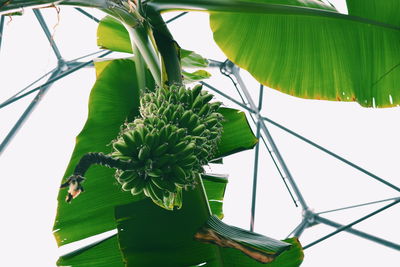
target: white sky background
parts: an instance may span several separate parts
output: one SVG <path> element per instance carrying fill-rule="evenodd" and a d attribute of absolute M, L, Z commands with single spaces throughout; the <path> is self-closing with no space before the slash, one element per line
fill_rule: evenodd
<path fill-rule="evenodd" d="M 88 96 L 95 77 L 93 69 L 83 69 L 54 84 L 0 158 L 0 176 L 3 190 L 0 195 L 1 210 L 0 231 L 0 266 L 54 266 L 58 255 L 56 244 L 51 232 L 56 209 L 56 198 L 60 182 L 73 149 L 75 138 L 86 120 Z M 364 109 L 357 104 L 307 100 L 292 97 L 267 88 L 264 94 L 263 114 L 397 185 L 399 172 L 400 127 L 398 122 L 400 117 L 400 109 Z M 394 191 L 270 125 L 270 130 L 286 162 L 310 207 L 319 211 L 398 196 Z M 3 43 L 0 52 L 0 103 L 28 84 L 56 66 L 56 60 L 32 12 L 27 9 L 24 16 L 15 18 L 5 26 Z M 295 208 L 266 150 L 262 145 L 257 199 L 256 232 L 282 240 L 301 220 L 301 208 Z M 333 266 L 397 266 L 400 261 L 400 252 L 346 233 L 341 233 L 305 251 L 304 267 Z M 247 151 L 226 158 L 223 167 L 211 166 L 212 171 L 231 174 L 224 203 L 225 222 L 247 229 L 249 225 L 254 151 Z M 42 10 L 64 59 L 69 60 L 96 51 L 96 24 L 70 8 L 62 7 L 59 24 L 54 31 L 52 27 L 58 23 L 55 9 Z M 207 15 L 203 13 L 192 13 L 171 24 L 170 28 L 179 44 L 184 48 L 196 51 L 206 57 L 223 61 L 224 56 L 213 42 Z M 366 221 L 359 224 L 356 228 L 400 244 L 400 207 L 397 205 Z M 34 96 L 30 96 L 0 110 L 0 141 L 4 138 Z M 378 204 L 367 207 L 327 214 L 327 218 L 346 224 L 384 205 Z M 319 225 L 306 230 L 301 238 L 303 246 L 335 229 L 327 226 Z M 213 77 L 208 82 L 238 99 L 233 87 L 228 79 L 213 71 Z M 257 103 L 258 84 L 243 72 L 247 82 Z M 229 101 L 225 100 L 225 105 L 235 107 Z"/>

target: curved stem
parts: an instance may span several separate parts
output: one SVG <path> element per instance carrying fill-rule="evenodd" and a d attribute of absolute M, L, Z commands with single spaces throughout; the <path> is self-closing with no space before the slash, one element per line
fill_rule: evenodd
<path fill-rule="evenodd" d="M 130 161 L 125 161 L 115 158 L 106 155 L 102 153 L 88 153 L 81 157 L 79 162 L 76 166 L 73 174 L 69 177 L 65 183 L 61 184 L 60 188 L 68 188 L 68 193 L 66 197 L 66 202 L 70 203 L 76 197 L 85 190 L 81 184 L 85 179 L 84 176 L 87 171 L 91 166 L 96 164 L 125 171 L 130 169 L 134 166 L 134 162 Z"/>
<path fill-rule="evenodd" d="M 129 9 L 121 7 L 123 8 L 113 8 L 101 9 L 106 13 L 112 16 L 118 20 L 123 24 L 125 28 L 128 32 L 132 43 L 132 51 L 135 51 L 136 47 L 138 49 L 149 69 L 157 85 L 160 86 L 162 85 L 161 80 L 161 71 L 160 62 L 157 53 L 154 48 L 151 41 L 150 41 L 146 30 L 143 24 L 144 19 L 135 11 L 131 12 Z"/>
<path fill-rule="evenodd" d="M 94 164 L 105 166 L 111 168 L 119 169 L 124 171 L 130 169 L 132 169 L 133 163 L 129 161 L 125 161 L 115 158 L 106 155 L 102 153 L 96 153 L 92 152 L 84 155 L 76 166 L 73 175 L 76 176 L 84 176 L 87 171 L 91 166 L 92 165 L 96 165 Z"/>
<path fill-rule="evenodd" d="M 176 42 L 173 38 L 159 12 L 148 6 L 146 12 L 148 14 L 153 31 L 153 35 L 155 39 L 158 49 L 162 57 L 165 69 L 167 75 L 167 79 L 168 84 L 175 84 L 182 85 L 182 77 L 180 60 L 179 53 L 180 48 Z"/>
<path fill-rule="evenodd" d="M 135 50 L 134 46 L 136 46 L 147 65 L 157 85 L 160 86 L 162 85 L 160 61 L 159 60 L 156 52 L 153 48 L 152 43 L 151 43 L 145 30 L 143 27 L 132 27 L 124 23 L 123 23 L 129 34 L 132 42 L 133 51 Z"/>

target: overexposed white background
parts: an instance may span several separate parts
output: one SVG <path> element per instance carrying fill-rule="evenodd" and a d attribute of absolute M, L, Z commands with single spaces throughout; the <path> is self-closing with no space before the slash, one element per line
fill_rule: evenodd
<path fill-rule="evenodd" d="M 60 252 L 51 233 L 57 204 L 56 199 L 59 185 L 74 146 L 75 138 L 86 120 L 88 97 L 95 78 L 94 68 L 86 68 L 66 77 L 54 84 L 15 137 L 0 158 L 0 181 L 2 189 L 0 195 L 0 245 L 1 249 L 0 266 L 54 266 Z M 298 99 L 267 88 L 264 92 L 263 114 L 399 186 L 400 109 L 365 109 L 356 104 Z M 268 126 L 276 143 L 310 207 L 318 211 L 398 196 L 396 192 L 274 127 Z M 25 14 L 6 22 L 0 56 L 0 103 L 19 90 L 56 66 L 56 59 L 36 19 L 31 10 L 25 10 Z M 295 208 L 265 148 L 261 144 L 255 231 L 282 240 L 301 221 L 301 208 Z M 341 233 L 306 250 L 303 266 L 309 267 L 332 266 L 399 266 L 400 252 L 346 233 Z M 253 171 L 254 149 L 225 158 L 223 166 L 209 166 L 213 172 L 230 174 L 230 179 L 224 203 L 225 222 L 247 229 L 249 228 Z M 42 10 L 55 40 L 64 58 L 68 60 L 96 51 L 96 24 L 69 7 L 62 7 L 58 18 L 55 8 Z M 212 40 L 212 35 L 208 25 L 208 15 L 204 13 L 191 13 L 170 24 L 170 29 L 181 47 L 195 51 L 208 58 L 224 61 L 225 57 Z M 359 224 L 356 228 L 400 244 L 400 207 L 396 206 Z M 4 138 L 34 96 L 30 96 L 0 110 L 0 141 Z M 346 224 L 384 205 L 379 204 L 335 213 L 325 216 L 340 223 Z M 209 70 L 214 76 L 207 82 L 237 98 L 234 88 L 228 79 L 220 75 L 218 70 Z M 318 225 L 305 230 L 300 240 L 304 245 L 334 230 L 328 226 Z M 257 102 L 258 85 L 246 72 L 241 71 Z M 333 1 L 341 11 L 345 11 L 343 1 Z M 228 101 L 217 96 L 226 106 L 237 107 Z"/>

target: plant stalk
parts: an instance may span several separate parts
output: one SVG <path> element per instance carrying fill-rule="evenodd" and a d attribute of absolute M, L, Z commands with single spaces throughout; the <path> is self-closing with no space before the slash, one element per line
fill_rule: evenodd
<path fill-rule="evenodd" d="M 180 47 L 173 38 L 166 24 L 162 18 L 159 12 L 148 6 L 146 10 L 146 14 L 148 14 L 152 28 L 155 41 L 162 58 L 167 78 L 162 81 L 166 80 L 169 85 L 175 84 L 182 85 L 182 77 L 180 59 L 179 55 L 179 51 Z"/>
<path fill-rule="evenodd" d="M 106 13 L 112 16 L 121 22 L 129 33 L 130 39 L 132 43 L 132 51 L 138 49 L 149 69 L 157 85 L 160 86 L 162 85 L 161 80 L 161 73 L 160 62 L 157 53 L 153 47 L 152 43 L 149 39 L 148 35 L 143 23 L 144 19 L 136 12 L 131 12 L 125 7 L 120 7 L 114 8 L 101 9 Z"/>

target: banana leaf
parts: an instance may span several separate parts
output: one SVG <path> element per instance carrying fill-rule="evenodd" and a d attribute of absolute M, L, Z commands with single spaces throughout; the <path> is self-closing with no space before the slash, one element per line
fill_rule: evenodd
<path fill-rule="evenodd" d="M 184 201 L 181 210 L 171 212 L 157 207 L 147 199 L 129 204 L 116 207 L 115 215 L 118 223 L 118 235 L 120 246 L 126 266 L 196 266 L 200 265 L 209 266 L 241 266 L 256 266 L 261 264 L 242 253 L 235 255 L 235 264 L 229 259 L 231 251 L 224 254 L 224 251 L 235 250 L 231 248 L 222 248 L 215 245 L 199 242 L 193 238 L 210 218 L 205 196 L 200 187 L 196 187 L 193 191 L 185 191 L 183 197 Z M 289 243 L 275 240 L 242 230 L 237 231 L 237 228 L 224 225 L 224 236 L 229 244 L 237 242 L 238 231 L 242 240 L 246 240 L 247 244 L 241 243 L 247 248 L 260 247 L 259 241 L 263 241 L 263 247 L 267 246 L 273 261 L 270 264 L 282 257 L 280 262 L 287 262 L 293 264 L 288 266 L 299 266 L 303 256 L 301 246 L 294 246 Z M 292 252 L 286 254 L 281 252 L 289 248 L 293 248 Z M 233 234 L 228 232 L 236 230 Z M 251 262 L 251 264 L 244 263 Z"/>
<path fill-rule="evenodd" d="M 321 1 L 307 0 L 210 0 L 154 0 L 150 3 L 160 11 L 177 10 L 210 10 L 210 24 L 216 42 L 228 58 L 242 68 L 246 69 L 261 83 L 284 93 L 303 98 L 350 102 L 355 101 L 365 107 L 391 107 L 400 105 L 400 91 L 396 89 L 400 79 L 400 53 L 398 46 L 400 39 L 399 15 L 400 2 L 396 0 L 376 1 L 347 0 L 350 15 L 340 14 L 331 6 Z"/>
<path fill-rule="evenodd" d="M 89 103 L 89 111 L 88 118 L 82 130 L 76 138 L 76 145 L 65 173 L 64 178 L 71 175 L 77 163 L 83 155 L 89 152 L 103 152 L 108 154 L 111 150 L 110 143 L 117 135 L 122 124 L 127 120 L 131 120 L 138 115 L 139 93 L 135 72 L 134 61 L 127 59 L 120 59 L 101 63 L 97 76 L 97 80 L 91 92 Z M 84 184 L 86 191 L 72 205 L 65 202 L 66 193 L 64 189 L 59 192 L 57 214 L 53 229 L 58 245 L 63 245 L 115 228 L 113 209 L 115 205 L 132 202 L 134 198 L 130 195 L 122 193 L 113 176 L 114 171 L 110 169 L 94 166 L 86 174 L 87 179 Z M 147 72 L 147 85 L 154 87 L 151 75 Z"/>
<path fill-rule="evenodd" d="M 205 188 L 208 201 L 212 214 L 216 215 L 218 218 L 223 219 L 223 212 L 222 208 L 225 191 L 228 181 L 228 175 L 207 174 L 202 175 L 203 183 Z"/>
<path fill-rule="evenodd" d="M 311 16 L 280 13 L 266 14 L 212 13 L 210 17 L 211 27 L 216 42 L 230 60 L 248 71 L 261 83 L 285 93 L 302 98 L 341 101 L 355 101 L 366 107 L 392 107 L 400 104 L 400 91 L 398 87 L 400 80 L 400 51 L 397 46 L 400 41 L 400 29 L 398 23 L 400 1 L 383 1 L 379 5 L 377 1 L 348 1 L 350 4 L 349 15 L 364 16 L 369 20 L 353 16 L 330 17 L 326 16 Z M 316 1 L 280 1 L 280 5 L 305 5 L 315 8 Z M 321 2 L 318 8 L 325 9 L 332 9 Z M 263 0 L 268 3 L 273 1 Z"/>
<path fill-rule="evenodd" d="M 61 256 L 57 262 L 57 266 L 85 267 L 124 267 L 125 265 L 123 261 L 121 253 L 120 254 L 118 239 L 116 233 L 114 235 L 108 238 L 99 241 L 62 256 Z"/>

